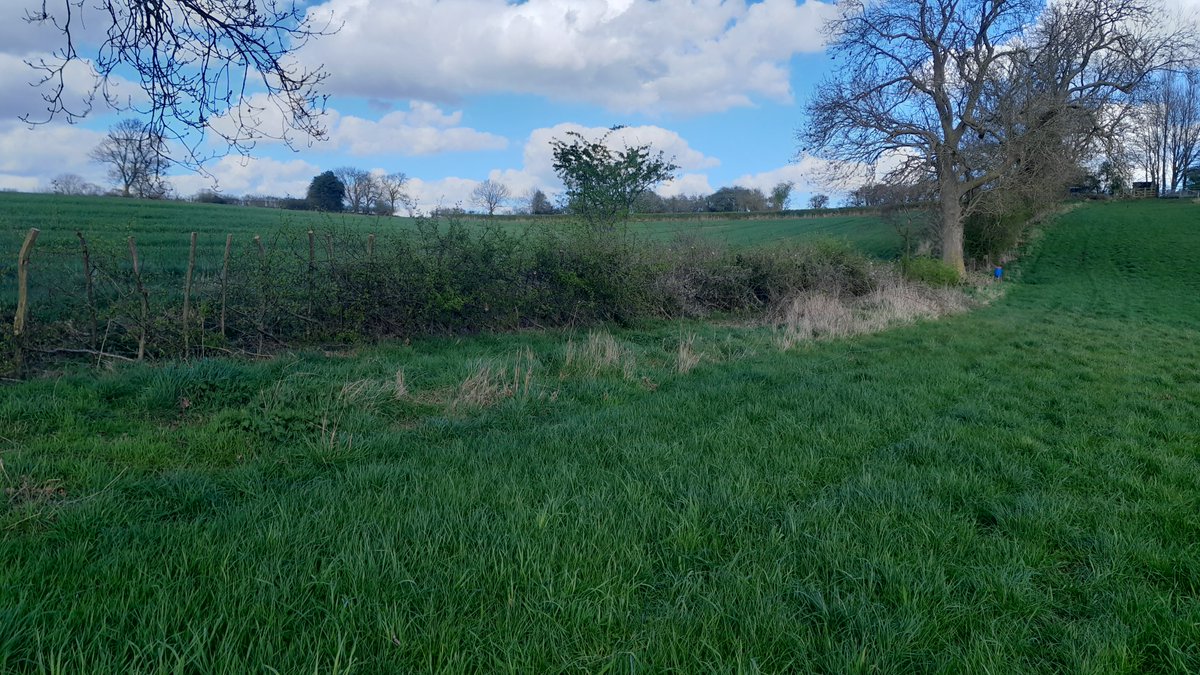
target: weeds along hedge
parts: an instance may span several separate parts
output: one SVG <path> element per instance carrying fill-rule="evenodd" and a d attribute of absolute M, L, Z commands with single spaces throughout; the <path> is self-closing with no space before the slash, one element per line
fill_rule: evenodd
<path fill-rule="evenodd" d="M 5 321 L 3 337 L 15 362 L 34 363 L 71 355 L 107 358 L 156 359 L 227 353 L 259 354 L 306 345 L 348 344 L 379 339 L 633 321 L 645 318 L 700 317 L 715 313 L 754 314 L 801 290 L 817 288 L 857 296 L 873 289 L 872 263 L 850 249 L 829 244 L 782 249 L 733 252 L 697 238 L 658 244 L 615 230 L 594 230 L 560 223 L 515 234 L 496 228 L 464 227 L 460 222 L 427 217 L 413 229 L 370 237 L 341 228 L 319 232 L 281 231 L 265 238 L 232 238 L 227 258 L 206 241 L 192 268 L 188 286 L 188 261 L 167 260 L 143 251 L 135 274 L 129 241 L 85 235 L 74 240 L 37 242 L 29 264 L 28 321 L 24 334 L 14 337 L 12 321 Z M 15 316 L 16 251 L 1 269 L 5 317 Z"/>

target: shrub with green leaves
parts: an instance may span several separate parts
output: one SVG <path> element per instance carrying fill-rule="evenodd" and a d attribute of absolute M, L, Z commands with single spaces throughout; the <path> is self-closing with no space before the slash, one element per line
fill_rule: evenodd
<path fill-rule="evenodd" d="M 1006 210 L 998 213 L 986 212 L 975 212 L 964 220 L 964 246 L 966 254 L 971 258 L 982 261 L 998 257 L 1015 249 L 1033 214 L 1025 208 L 1013 210 Z"/>
<path fill-rule="evenodd" d="M 951 266 L 939 260 L 926 257 L 914 257 L 903 260 L 901 265 L 904 276 L 910 280 L 919 282 L 934 286 L 951 286 L 960 283 L 960 277 L 957 271 Z"/>

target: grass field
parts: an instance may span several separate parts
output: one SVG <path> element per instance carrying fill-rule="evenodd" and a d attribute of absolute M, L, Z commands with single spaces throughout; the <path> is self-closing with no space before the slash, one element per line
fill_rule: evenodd
<path fill-rule="evenodd" d="M 124 246 L 126 237 L 135 236 L 143 256 L 153 265 L 185 267 L 189 232 L 197 231 L 200 265 L 219 266 L 227 234 L 233 233 L 239 246 L 250 246 L 250 238 L 257 233 L 267 239 L 278 231 L 301 232 L 310 229 L 321 231 L 338 228 L 380 233 L 413 227 L 411 219 L 317 213 L 215 205 L 0 192 L 0 266 L 12 266 L 25 234 L 31 226 L 42 230 L 38 246 L 74 250 L 79 246 L 74 234 L 78 229 L 91 240 Z M 680 235 L 699 235 L 734 246 L 754 246 L 787 241 L 819 238 L 840 240 L 878 257 L 892 257 L 899 252 L 899 238 L 891 228 L 874 217 L 857 215 L 769 220 L 694 220 L 634 221 L 630 231 L 665 240 Z M 497 219 L 499 227 L 522 232 L 532 221 Z M 464 222 L 481 228 L 487 219 L 470 217 Z M 549 220 L 550 226 L 563 221 Z"/>
<path fill-rule="evenodd" d="M 7 501 L 0 512 L 0 670 L 60 672 L 823 672 L 827 673 L 1004 672 L 1166 673 L 1200 671 L 1200 274 L 1200 208 L 1191 203 L 1086 205 L 1055 222 L 1020 266 L 1004 299 L 969 314 L 858 338 L 780 351 L 770 327 L 687 324 L 599 334 L 535 333 L 383 346 L 351 354 L 304 354 L 260 363 L 213 361 L 48 378 L 0 389 L 0 432 Z"/>

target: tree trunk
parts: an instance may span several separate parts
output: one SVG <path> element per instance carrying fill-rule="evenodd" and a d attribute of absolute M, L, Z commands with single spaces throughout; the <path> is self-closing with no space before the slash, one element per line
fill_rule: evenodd
<path fill-rule="evenodd" d="M 961 278 L 965 274 L 964 255 L 964 235 L 961 205 L 957 188 L 951 181 L 943 181 L 941 188 L 941 223 L 942 245 L 942 260 L 956 270 Z"/>

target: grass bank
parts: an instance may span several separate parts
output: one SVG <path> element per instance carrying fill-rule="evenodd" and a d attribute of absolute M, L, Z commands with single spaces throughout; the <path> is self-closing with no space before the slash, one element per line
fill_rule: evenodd
<path fill-rule="evenodd" d="M 148 672 L 173 669 L 213 672 L 598 671 L 895 672 L 1184 672 L 1200 668 L 1200 455 L 1200 291 L 1193 265 L 1200 252 L 1194 204 L 1093 204 L 1061 217 L 1021 266 L 1005 299 L 969 314 L 847 340 L 803 343 L 781 351 L 778 329 L 690 324 L 592 334 L 535 333 L 394 345 L 347 355 L 309 354 L 257 364 L 214 361 L 27 382 L 0 391 L 7 503 L 0 514 L 0 662 L 9 670 Z"/>

